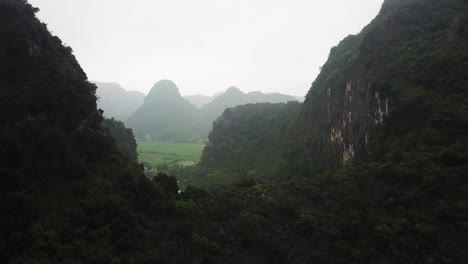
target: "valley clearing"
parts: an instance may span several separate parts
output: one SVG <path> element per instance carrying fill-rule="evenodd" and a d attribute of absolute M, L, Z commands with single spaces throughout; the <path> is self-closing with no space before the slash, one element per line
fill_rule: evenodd
<path fill-rule="evenodd" d="M 201 156 L 203 150 L 204 144 L 194 143 L 165 142 L 162 141 L 137 141 L 137 149 L 139 156 L 139 163 L 146 163 L 153 167 L 160 166 L 165 164 L 170 165 L 180 164 L 187 165 L 191 165 L 198 162 Z"/>

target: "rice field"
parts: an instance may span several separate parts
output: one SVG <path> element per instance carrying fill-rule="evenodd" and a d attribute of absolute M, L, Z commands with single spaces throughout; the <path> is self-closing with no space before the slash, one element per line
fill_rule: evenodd
<path fill-rule="evenodd" d="M 203 150 L 204 144 L 190 143 L 167 142 L 159 141 L 137 141 L 137 148 L 139 155 L 139 162 L 141 163 L 145 162 L 149 164 L 154 167 L 159 166 L 165 164 L 169 165 L 178 164 L 189 164 L 192 162 L 197 163 L 201 156 Z"/>

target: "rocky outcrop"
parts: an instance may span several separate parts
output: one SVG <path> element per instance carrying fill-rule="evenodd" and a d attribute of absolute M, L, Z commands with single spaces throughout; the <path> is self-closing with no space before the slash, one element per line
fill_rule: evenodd
<path fill-rule="evenodd" d="M 337 46 L 331 49 L 328 61 L 323 66 L 321 72 L 313 84 L 307 96 L 297 122 L 290 131 L 289 138 L 283 146 L 283 157 L 278 161 L 279 175 L 286 175 L 289 170 L 297 171 L 299 176 L 308 176 L 324 170 L 337 169 L 350 164 L 372 160 L 384 155 L 397 145 L 401 148 L 408 147 L 412 144 L 404 144 L 397 138 L 406 132 L 415 134 L 427 128 L 428 120 L 440 118 L 432 115 L 436 105 L 431 105 L 436 99 L 440 101 L 450 101 L 449 95 L 460 93 L 459 89 L 466 80 L 461 79 L 466 51 L 462 32 L 466 32 L 466 23 L 465 16 L 468 4 L 458 1 L 442 2 L 433 0 L 423 1 L 410 1 L 386 0 L 378 16 L 357 35 L 347 37 Z M 447 71 L 451 72 L 450 78 L 443 74 Z"/>

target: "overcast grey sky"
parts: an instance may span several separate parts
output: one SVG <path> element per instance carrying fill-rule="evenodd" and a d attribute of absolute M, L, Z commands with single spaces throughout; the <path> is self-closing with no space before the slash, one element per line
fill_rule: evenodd
<path fill-rule="evenodd" d="M 147 93 L 155 82 L 161 79 L 170 79 L 175 81 L 183 95 L 200 93 L 209 95 L 234 85 L 245 91 L 278 92 L 295 95 L 305 95 L 327 58 L 330 48 L 349 34 L 356 34 L 377 15 L 383 0 L 99 0 L 30 0 L 31 4 L 40 8 L 39 18 L 48 25 L 51 32 L 61 38 L 63 42 L 72 47 L 78 60 L 91 80 L 117 82 L 128 90 L 137 90 Z"/>

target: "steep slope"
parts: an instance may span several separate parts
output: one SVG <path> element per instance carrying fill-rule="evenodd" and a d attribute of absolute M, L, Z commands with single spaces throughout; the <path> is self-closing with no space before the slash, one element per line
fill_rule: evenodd
<path fill-rule="evenodd" d="M 21 1 L 1 1 L 0 59 L 0 105 L 1 109 L 0 118 L 2 124 L 1 135 L 2 141 L 0 165 L 3 170 L 1 174 L 3 179 L 10 183 L 3 185 L 6 189 L 20 186 L 35 180 L 44 180 L 56 174 L 56 170 L 77 166 L 100 154 L 93 151 L 86 154 L 88 146 L 94 144 L 102 136 L 101 123 L 102 118 L 96 107 L 95 86 L 86 81 L 86 76 L 71 53 L 71 48 L 63 46 L 59 38 L 50 35 L 45 25 L 38 22 L 34 17 L 34 9 Z M 80 174 L 82 168 L 78 168 L 69 174 Z"/>
<path fill-rule="evenodd" d="M 429 147 L 433 152 L 461 142 L 466 126 L 466 89 L 468 82 L 466 77 L 467 39 L 467 1 L 403 1 L 389 0 L 384 3 L 381 13 L 360 34 L 348 37 L 331 50 L 329 58 L 308 94 L 299 118 L 283 148 L 284 157 L 280 164 L 280 174 L 290 170 L 297 171 L 298 175 L 307 176 L 322 170 L 338 168 L 352 163 L 402 154 L 402 152 Z"/>
<path fill-rule="evenodd" d="M 108 83 L 94 82 L 97 86 L 96 94 L 98 98 L 98 108 L 100 108 L 105 112 L 102 114 L 108 118 L 114 118 L 118 120 L 126 120 L 137 109 L 142 105 L 145 96 L 143 93 L 136 91 L 127 91 L 122 88 L 119 84 L 113 83 Z"/>
<path fill-rule="evenodd" d="M 149 93 L 145 98 L 143 105 L 134 112 L 125 122 L 127 126 L 132 128 L 135 134 L 139 138 L 145 138 L 148 134 L 152 139 L 167 140 L 193 140 L 197 138 L 196 120 L 197 116 L 197 108 L 184 99 L 180 94 L 178 88 L 172 81 L 166 80 L 161 80 L 155 84 Z"/>
<path fill-rule="evenodd" d="M 95 85 L 90 83 L 69 48 L 64 46 L 60 40 L 49 33 L 45 24 L 40 23 L 35 16 L 36 10 L 25 1 L 13 0 L 0 0 L 0 120 L 2 124 L 0 137 L 0 263 L 107 263 L 129 259 L 140 261 L 135 250 L 142 251 L 144 238 L 138 218 L 149 211 L 163 209 L 166 201 L 155 185 L 147 180 L 138 166 L 128 162 L 118 151 L 112 139 L 101 126 L 103 119 L 96 106 Z M 134 239 L 138 233 L 141 241 Z"/>
<path fill-rule="evenodd" d="M 290 129 L 289 139 L 283 144 L 283 154 L 278 162 L 277 181 L 306 178 L 323 180 L 319 191 L 328 195 L 340 209 L 352 211 L 335 214 L 338 218 L 346 215 L 348 224 L 333 226 L 340 230 L 339 239 L 354 238 L 344 243 L 361 261 L 365 259 L 372 263 L 415 263 L 432 262 L 461 263 L 468 257 L 464 248 L 468 240 L 466 197 L 468 162 L 468 89 L 467 67 L 468 49 L 468 2 L 461 0 L 438 1 L 434 0 L 416 1 L 386 0 L 377 18 L 358 35 L 348 37 L 330 51 L 330 56 L 308 94 L 298 120 Z M 314 218 L 318 222 L 324 221 Z"/>

